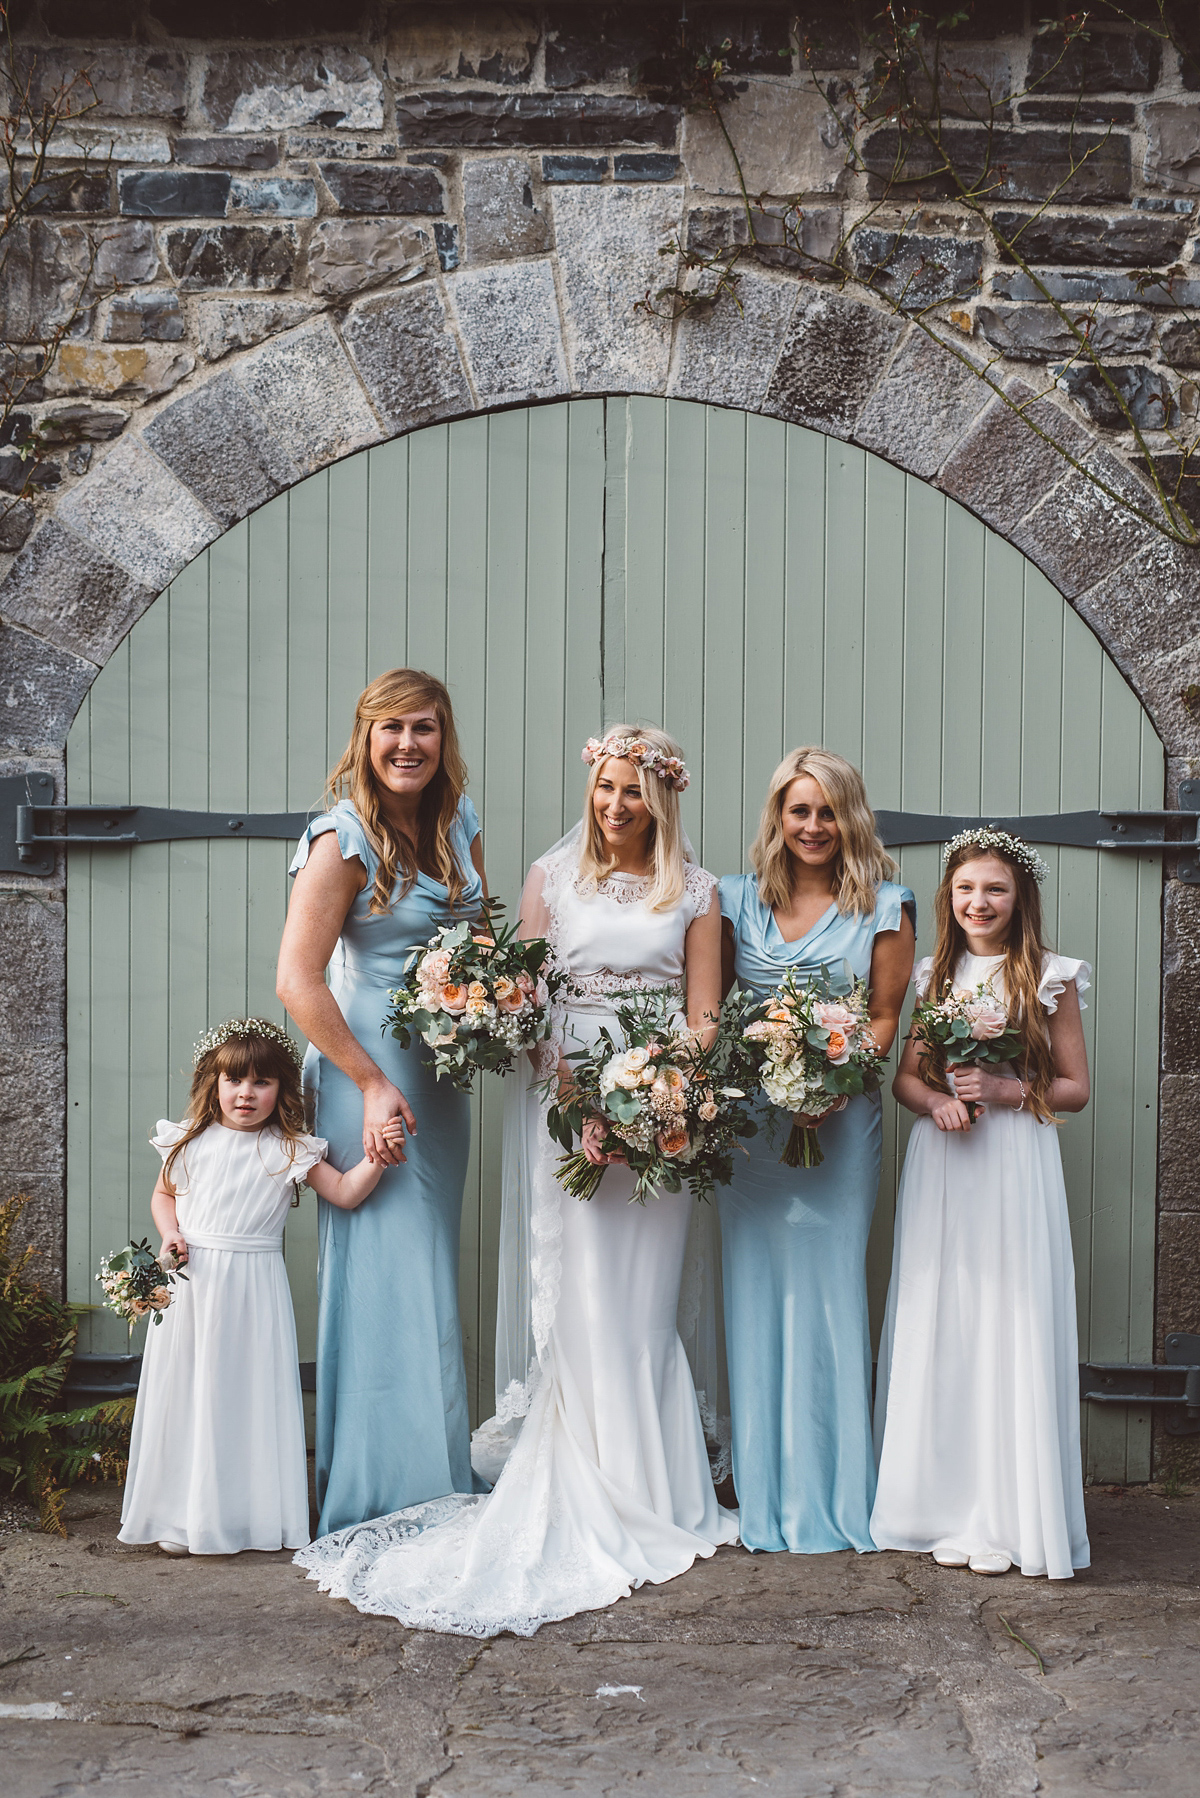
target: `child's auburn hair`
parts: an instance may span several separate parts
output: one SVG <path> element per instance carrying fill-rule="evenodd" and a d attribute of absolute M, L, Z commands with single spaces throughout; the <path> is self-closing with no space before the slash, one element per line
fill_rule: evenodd
<path fill-rule="evenodd" d="M 281 1135 L 290 1165 L 295 1159 L 298 1140 L 304 1136 L 306 1123 L 300 1071 L 294 1049 L 283 1046 L 277 1030 L 274 1037 L 254 1029 L 256 1019 L 241 1021 L 236 1033 L 199 1055 L 193 1072 L 184 1133 L 164 1159 L 163 1185 L 173 1196 L 172 1167 L 187 1145 L 220 1120 L 219 1078 L 222 1073 L 235 1080 L 250 1077 L 279 1080 L 279 1091 L 275 1107 L 264 1128 L 273 1124 Z"/>
<path fill-rule="evenodd" d="M 1016 901 L 1004 953 L 1005 1002 L 1026 1046 L 1021 1071 L 1027 1087 L 1029 1107 L 1041 1123 L 1055 1121 L 1048 1099 L 1055 1072 L 1046 1011 L 1038 995 L 1046 946 L 1044 942 L 1040 888 L 1032 871 L 999 847 L 966 844 L 951 853 L 934 900 L 936 939 L 927 996 L 939 1000 L 953 983 L 958 962 L 967 949 L 966 936 L 954 915 L 952 899 L 954 876 L 969 861 L 988 858 L 999 860 L 1011 871 L 1016 887 Z M 921 1074 L 927 1085 L 949 1092 L 941 1057 L 922 1057 Z"/>

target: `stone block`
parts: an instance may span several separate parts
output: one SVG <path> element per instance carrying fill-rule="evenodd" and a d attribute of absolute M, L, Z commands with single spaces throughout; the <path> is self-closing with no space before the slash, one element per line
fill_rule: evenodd
<path fill-rule="evenodd" d="M 396 145 L 384 142 L 377 138 L 365 139 L 313 136 L 303 132 L 290 132 L 286 140 L 286 155 L 290 158 L 306 158 L 318 160 L 341 160 L 395 161 L 399 153 Z"/>
<path fill-rule="evenodd" d="M 372 401 L 394 432 L 472 410 L 472 402 L 456 341 L 448 326 L 445 309 L 433 283 L 424 282 L 403 293 L 386 295 L 356 303 L 343 325 L 344 338 Z"/>
<path fill-rule="evenodd" d="M 157 594 L 219 533 L 217 522 L 138 439 L 129 439 L 118 443 L 90 476 L 70 491 L 60 504 L 57 516 L 107 558 L 115 562 Z"/>
<path fill-rule="evenodd" d="M 461 259 L 460 255 L 458 227 L 452 223 L 437 221 L 433 225 L 434 238 L 440 268 L 446 273 L 458 268 Z"/>
<path fill-rule="evenodd" d="M 985 128 L 965 124 L 946 127 L 940 134 L 945 156 L 965 181 L 980 181 L 986 174 L 993 183 L 988 195 L 996 201 L 1047 201 L 1053 193 L 1057 203 L 1128 201 L 1131 191 L 1131 147 L 1128 133 L 1072 129 L 1015 130 L 1002 126 L 989 133 Z M 889 125 L 874 130 L 863 144 L 863 160 L 869 173 L 868 191 L 872 198 L 952 198 L 957 190 L 953 176 L 934 173 L 934 154 L 924 140 L 913 141 L 897 174 L 900 147 L 896 128 Z"/>
<path fill-rule="evenodd" d="M 1122 668 L 1150 717 L 1168 755 L 1187 756 L 1195 764 L 1200 757 L 1200 719 L 1196 716 L 1191 695 L 1200 684 L 1200 640 L 1200 636 L 1163 655 L 1131 659 L 1128 668 Z"/>
<path fill-rule="evenodd" d="M 152 591 L 53 518 L 47 521 L 16 557 L 0 586 L 0 614 L 8 621 L 25 626 L 60 647 L 101 666 L 156 595 Z"/>
<path fill-rule="evenodd" d="M 239 362 L 234 376 L 246 389 L 284 451 L 303 472 L 311 472 L 359 448 L 378 441 L 383 434 L 368 405 L 353 368 L 330 323 L 317 319 L 269 342 Z"/>
<path fill-rule="evenodd" d="M 1088 590 L 1149 545 L 1151 529 L 1083 473 L 1064 465 L 1063 477 L 1044 501 L 1012 531 L 1012 541 L 1034 562 L 1069 600 Z M 1087 460 L 1087 468 L 1117 494 L 1144 509 L 1151 496 L 1116 457 L 1102 450 Z"/>
<path fill-rule="evenodd" d="M 86 301 L 89 267 L 92 257 L 91 243 L 83 227 L 75 225 L 61 226 L 40 218 L 15 224 L 7 234 L 0 271 L 0 339 L 9 344 L 37 341 L 68 326 Z"/>
<path fill-rule="evenodd" d="M 38 433 L 43 443 L 53 447 L 82 443 L 98 443 L 111 441 L 123 433 L 130 415 L 121 407 L 80 403 L 49 405 L 38 416 Z"/>
<path fill-rule="evenodd" d="M 445 209 L 442 185 L 434 169 L 405 166 L 376 166 L 341 163 L 321 164 L 320 173 L 334 201 L 342 212 L 376 215 L 442 214 Z"/>
<path fill-rule="evenodd" d="M 0 1197 L 24 1195 L 30 1200 L 20 1213 L 12 1233 L 12 1246 L 17 1252 L 30 1245 L 37 1251 L 32 1271 L 37 1280 L 58 1298 L 65 1294 L 65 1194 L 62 1174 L 0 1168 Z M 65 1092 L 61 1103 L 65 1107 Z"/>
<path fill-rule="evenodd" d="M 837 119 L 820 93 L 809 87 L 753 79 L 723 109 L 725 123 L 740 159 L 746 187 L 751 194 L 790 196 L 802 193 L 832 193 L 839 190 L 847 177 L 847 158 Z M 686 113 L 682 133 L 682 155 L 690 186 L 712 194 L 738 194 L 737 169 L 719 126 L 709 111 Z"/>
<path fill-rule="evenodd" d="M 802 60 L 801 74 L 806 66 L 818 71 L 849 70 L 859 67 L 860 41 L 853 12 L 838 0 L 807 0 L 798 12 L 797 31 Z M 975 35 L 984 36 L 985 32 L 981 28 Z"/>
<path fill-rule="evenodd" d="M 1200 116 L 1193 101 L 1158 100 L 1148 103 L 1144 111 L 1145 148 L 1142 173 L 1147 186 L 1177 193 L 1194 193 L 1200 189 Z"/>
<path fill-rule="evenodd" d="M 1156 1266 L 1156 1323 L 1159 1336 L 1172 1332 L 1200 1333 L 1200 1212 L 1165 1211 L 1160 1214 Z M 1194 1439 L 1166 1438 L 1173 1450 L 1194 1449 Z"/>
<path fill-rule="evenodd" d="M 585 9 L 558 4 L 548 9 L 545 63 L 547 85 L 556 91 L 595 86 L 602 83 L 637 85 L 647 75 L 656 76 L 673 47 L 669 21 L 655 15 L 649 7 L 613 6 L 591 6 Z"/>
<path fill-rule="evenodd" d="M 114 297 L 109 306 L 103 334 L 106 342 L 139 343 L 146 341 L 179 342 L 184 334 L 183 314 L 177 294 L 168 288 L 152 288 Z"/>
<path fill-rule="evenodd" d="M 23 188 L 28 182 L 27 203 L 29 212 L 40 215 L 108 213 L 111 209 L 110 179 L 107 171 L 65 170 L 59 173 L 52 173 L 40 181 L 30 182 L 32 164 L 18 172 L 17 179 Z"/>
<path fill-rule="evenodd" d="M 661 153 L 649 152 L 642 153 L 627 152 L 616 154 L 613 163 L 614 180 L 632 182 L 650 181 L 654 182 L 673 181 L 679 177 L 680 161 L 678 157 Z"/>
<path fill-rule="evenodd" d="M 215 361 L 235 350 L 252 346 L 295 327 L 309 318 L 318 310 L 318 304 L 310 300 L 259 300 L 238 298 L 202 300 L 196 305 L 196 343 L 201 358 L 206 361 Z"/>
<path fill-rule="evenodd" d="M 985 339 L 1004 355 L 1016 360 L 1032 362 L 1062 360 L 1080 353 L 1078 339 L 1053 309 L 1045 305 L 988 306 L 980 304 L 974 312 L 976 326 Z M 1107 358 L 1152 351 L 1155 338 L 1155 325 L 1152 316 L 1145 311 L 1116 314 L 1097 314 L 1090 322 L 1089 339 L 1098 354 Z"/>
<path fill-rule="evenodd" d="M 899 319 L 837 293 L 813 289 L 802 292 L 767 394 L 765 409 L 778 416 L 839 437 L 850 437 L 865 405 L 908 327 Z"/>
<path fill-rule="evenodd" d="M 209 54 L 201 104 L 204 115 L 220 132 L 259 133 L 319 123 L 342 130 L 381 130 L 383 123 L 383 85 L 367 57 L 354 49 L 323 44 L 316 48 L 284 46 L 247 51 L 216 51 Z"/>
<path fill-rule="evenodd" d="M 1194 552 L 1185 551 L 1147 528 L 1148 546 L 1093 587 L 1078 595 L 1074 603 L 1078 612 L 1127 671 L 1189 647 L 1200 634 L 1200 572 Z M 1164 670 L 1160 668 L 1157 683 L 1161 689 Z"/>
<path fill-rule="evenodd" d="M 793 281 L 775 279 L 750 268 L 737 282 L 737 305 L 726 295 L 711 308 L 685 313 L 676 327 L 676 346 L 669 388 L 671 396 L 741 407 L 750 412 L 760 410 L 800 291 Z"/>
<path fill-rule="evenodd" d="M 196 363 L 192 351 L 165 344 L 97 344 L 84 341 L 64 341 L 45 378 L 46 394 L 84 394 L 111 399 L 152 399 L 170 391 L 191 373 Z"/>
<path fill-rule="evenodd" d="M 405 222 L 387 217 L 383 219 L 325 219 L 317 227 L 310 242 L 308 261 L 309 283 L 314 293 L 338 301 L 387 281 L 415 279 L 425 271 L 431 250 L 427 233 Z"/>
<path fill-rule="evenodd" d="M 1200 368 L 1200 320 L 1184 318 L 1163 324 L 1160 333 L 1160 343 L 1164 360 L 1173 367 Z"/>
<path fill-rule="evenodd" d="M 174 144 L 174 159 L 176 163 L 198 167 L 211 167 L 252 171 L 268 170 L 276 166 L 279 159 L 279 147 L 276 138 L 263 136 L 239 139 L 230 137 L 186 136 L 176 138 Z"/>
<path fill-rule="evenodd" d="M 32 505 L 22 500 L 13 500 L 0 506 L 0 552 L 12 553 L 18 551 L 28 539 L 36 519 L 36 514 Z"/>
<path fill-rule="evenodd" d="M 1145 306 L 1169 308 L 1174 311 L 1196 306 L 1200 301 L 1200 281 L 1170 274 L 1154 279 L 1107 272 L 1083 275 L 1044 272 L 1039 275 L 1040 287 L 1021 271 L 1010 272 L 1000 270 L 991 277 L 990 288 L 996 298 L 1019 303 L 1044 302 L 1047 293 L 1053 300 L 1088 308 L 1099 302 L 1110 302 L 1135 308 Z"/>
<path fill-rule="evenodd" d="M 534 205 L 529 164 L 524 158 L 468 159 L 463 170 L 464 216 L 464 260 L 469 263 L 495 260 L 507 257 L 533 255 L 549 247 L 549 225 L 544 213 Z"/>
<path fill-rule="evenodd" d="M 1163 1042 L 1162 1066 L 1164 1074 L 1193 1077 L 1200 1064 L 1200 889 L 1169 879 L 1164 888 L 1163 927 Z"/>
<path fill-rule="evenodd" d="M 172 170 L 123 171 L 117 176 L 119 208 L 124 216 L 164 218 L 183 217 L 221 218 L 225 215 L 231 184 L 231 174 L 221 171 Z"/>
<path fill-rule="evenodd" d="M 160 265 L 152 226 L 147 222 L 129 221 L 99 227 L 93 232 L 94 258 L 88 295 L 109 293 L 120 288 L 142 285 L 151 282 L 159 272 Z"/>
<path fill-rule="evenodd" d="M 1102 372 L 1088 362 L 1062 369 L 1057 383 L 1095 422 L 1106 428 L 1124 431 L 1130 429 L 1130 419 L 1139 429 L 1153 431 L 1163 430 L 1178 422 L 1173 380 L 1166 371 L 1141 364 L 1113 365 Z"/>
<path fill-rule="evenodd" d="M 225 529 L 300 478 L 300 470 L 288 455 L 281 450 L 243 388 L 229 374 L 222 374 L 158 412 L 146 427 L 142 438 Z"/>
<path fill-rule="evenodd" d="M 905 339 L 860 415 L 854 433 L 855 441 L 895 462 L 922 479 L 929 479 L 936 473 L 992 396 L 981 376 L 920 329 L 913 329 Z"/>
<path fill-rule="evenodd" d="M 187 226 L 170 229 L 165 235 L 165 258 L 182 292 L 235 288 L 277 291 L 292 285 L 298 248 L 297 229 L 292 225 L 266 226 L 229 224 L 204 227 Z"/>
<path fill-rule="evenodd" d="M 665 392 L 671 336 L 663 322 L 633 309 L 646 294 L 673 280 L 677 263 L 659 252 L 681 234 L 683 193 L 679 186 L 559 187 L 550 196 L 561 279 L 565 295 L 568 355 L 576 386 L 586 391 Z"/>
<path fill-rule="evenodd" d="M 541 171 L 543 183 L 555 184 L 599 184 L 604 182 L 609 168 L 608 159 L 584 156 L 562 155 L 549 155 L 541 157 Z"/>
<path fill-rule="evenodd" d="M 897 232 L 871 226 L 856 228 L 849 243 L 856 271 L 890 300 L 907 310 L 919 310 L 935 303 L 972 298 L 979 287 L 983 262 L 982 240 L 964 235 L 929 234 L 918 231 Z"/>
<path fill-rule="evenodd" d="M 1137 108 L 1132 103 L 1112 100 L 1090 100 L 1082 97 L 1068 100 L 1030 99 L 1019 102 L 1016 115 L 1021 124 L 1036 123 L 1115 126 L 1133 126 L 1137 121 Z"/>
<path fill-rule="evenodd" d="M 62 1045 L 17 1050 L 0 1046 L 0 1167 L 24 1173 L 61 1174 L 65 1161 L 63 1119 L 65 1092 L 65 1051 Z"/>
<path fill-rule="evenodd" d="M 1069 95 L 1116 92 L 1147 93 L 1157 85 L 1161 64 L 1161 50 L 1157 38 L 1145 33 L 1126 34 L 1098 29 L 1089 20 L 1089 28 L 1064 47 L 1062 36 L 1050 30 L 1033 37 L 1026 83 L 1031 86 L 1036 82 L 1040 93 Z"/>
<path fill-rule="evenodd" d="M 47 163 L 88 161 L 95 172 L 109 164 L 116 166 L 127 164 L 169 164 L 171 160 L 171 142 L 166 132 L 154 128 L 87 126 L 75 124 L 54 134 L 46 150 Z M 22 153 L 28 153 L 28 146 L 22 145 Z"/>
<path fill-rule="evenodd" d="M 935 484 L 1006 535 L 1067 475 L 1069 463 L 1008 404 L 997 398 L 984 410 L 977 424 L 945 463 Z M 1047 400 L 1033 400 L 1033 391 L 1018 381 L 1007 389 L 1015 404 L 1025 405 L 1032 418 L 1060 444 L 1078 457 L 1090 452 L 1094 440 L 1066 411 Z"/>
<path fill-rule="evenodd" d="M 1159 1211 L 1200 1211 L 1200 1075 L 1191 1072 L 1166 1074 L 1161 1080 L 1158 1149 Z"/>
<path fill-rule="evenodd" d="M 751 248 L 748 215 L 743 207 L 700 207 L 689 210 L 686 241 L 689 254 L 712 258 L 736 246 L 744 246 L 754 261 L 766 267 L 795 271 L 814 279 L 838 279 L 833 267 L 842 241 L 842 208 L 835 206 L 756 208 L 753 215 L 755 242 Z"/>
<path fill-rule="evenodd" d="M 77 48 L 40 46 L 17 48 L 17 66 L 23 82 L 28 84 L 28 103 L 35 111 L 53 104 L 55 94 L 72 83 L 75 107 L 88 107 L 87 120 L 149 118 L 182 119 L 186 108 L 187 59 L 180 51 L 156 46 L 89 46 L 83 57 Z M 87 68 L 87 84 L 79 82 L 80 68 Z M 94 107 L 88 105 L 94 95 Z"/>
<path fill-rule="evenodd" d="M 318 205 L 316 184 L 311 180 L 276 177 L 257 179 L 238 177 L 233 180 L 230 195 L 230 210 L 238 212 L 247 212 L 263 216 L 307 218 L 316 216 Z"/>
<path fill-rule="evenodd" d="M 1189 213 L 1164 213 L 1140 209 L 1113 214 L 1067 212 L 1034 214 L 998 211 L 993 215 L 996 228 L 1006 238 L 1017 243 L 1024 261 L 1035 264 L 1136 267 L 1156 267 L 1172 262 L 1182 251 L 1193 223 Z"/>
<path fill-rule="evenodd" d="M 408 4 L 393 9 L 389 17 L 386 47 L 388 72 L 395 83 L 406 86 L 433 81 L 471 79 L 504 84 L 525 83 L 530 77 L 539 34 L 536 12 L 533 8 L 498 4 L 455 4 L 436 7 Z"/>
<path fill-rule="evenodd" d="M 83 698 L 98 671 L 94 663 L 13 625 L 0 624 L 0 754 L 40 754 L 60 751 Z M 4 1027 L 6 1012 L 19 1008 L 20 998 L 6 977 L 5 965 L 9 952 L 5 942 L 6 933 L 13 925 L 16 914 L 0 910 L 0 1042 L 21 1040 Z M 4 893 L 0 901 L 14 897 Z"/>
<path fill-rule="evenodd" d="M 563 348 L 553 269 L 548 260 L 460 272 L 449 286 L 474 387 L 484 405 L 510 404 L 568 393 L 569 381 Z"/>
<path fill-rule="evenodd" d="M 629 96 L 436 91 L 396 97 L 398 143 L 406 147 L 445 146 L 490 148 L 595 147 L 614 145 L 653 145 L 673 150 L 678 133 L 679 109 L 648 98 Z"/>
<path fill-rule="evenodd" d="M 64 1043 L 65 966 L 65 914 L 61 899 L 28 891 L 11 891 L 0 894 L 0 1046 L 9 1051 L 61 1051 Z M 10 634 L 0 633 L 0 644 Z"/>

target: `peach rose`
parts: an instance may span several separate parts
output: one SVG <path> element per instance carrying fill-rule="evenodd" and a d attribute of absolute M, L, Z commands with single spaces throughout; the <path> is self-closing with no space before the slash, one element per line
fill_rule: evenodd
<path fill-rule="evenodd" d="M 443 986 L 440 992 L 440 1003 L 443 1009 L 453 1014 L 459 1014 L 466 1010 L 468 998 L 468 989 L 462 984 L 449 983 Z"/>
<path fill-rule="evenodd" d="M 814 1008 L 814 1017 L 820 1027 L 838 1032 L 845 1037 L 853 1036 L 858 1024 L 858 1019 L 855 1013 L 842 1004 L 833 1002 L 818 1003 Z"/>
<path fill-rule="evenodd" d="M 451 955 L 445 950 L 429 951 L 422 959 L 418 971 L 418 977 L 422 985 L 436 988 L 446 983 L 449 973 Z"/>
<path fill-rule="evenodd" d="M 477 1001 L 487 1001 L 487 990 L 484 984 L 478 981 L 472 981 L 469 985 L 467 991 L 469 999 Z"/>
<path fill-rule="evenodd" d="M 152 1290 L 146 1301 L 151 1310 L 158 1311 L 164 1311 L 171 1303 L 171 1295 L 169 1289 L 166 1285 L 160 1285 Z"/>
<path fill-rule="evenodd" d="M 1002 1035 L 1008 1023 L 1006 1012 L 1002 1008 L 995 1006 L 980 1006 L 971 1008 L 972 1020 L 970 1033 L 973 1039 L 981 1041 L 992 1040 Z"/>
<path fill-rule="evenodd" d="M 511 982 L 497 982 L 496 996 L 498 1008 L 504 1012 L 515 1012 L 520 1010 L 525 1002 L 525 995 L 520 988 Z M 507 986 L 507 991 L 501 992 L 501 985 Z"/>
<path fill-rule="evenodd" d="M 655 1134 L 655 1141 L 660 1151 L 666 1156 L 679 1156 L 689 1147 L 690 1141 L 686 1127 L 680 1123 L 669 1125 Z"/>
<path fill-rule="evenodd" d="M 851 1046 L 848 1038 L 841 1030 L 831 1030 L 826 1050 L 827 1059 L 834 1065 L 841 1065 L 847 1061 L 851 1051 Z"/>
<path fill-rule="evenodd" d="M 703 1121 L 710 1122 L 718 1116 L 718 1108 L 714 1099 L 711 1094 L 707 1094 L 698 1108 L 698 1114 Z"/>

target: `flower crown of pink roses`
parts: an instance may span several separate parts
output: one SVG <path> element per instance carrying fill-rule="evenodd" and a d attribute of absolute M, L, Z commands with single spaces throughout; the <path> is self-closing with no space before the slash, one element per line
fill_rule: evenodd
<path fill-rule="evenodd" d="M 1048 865 L 1029 845 L 1005 831 L 990 826 L 985 828 L 968 828 L 951 839 L 943 848 L 943 860 L 947 861 L 957 850 L 970 846 L 998 850 L 1023 867 L 1040 886 L 1050 872 Z"/>
<path fill-rule="evenodd" d="M 303 1055 L 295 1041 L 281 1028 L 268 1019 L 249 1017 L 232 1019 L 202 1035 L 194 1047 L 192 1065 L 197 1066 L 203 1057 L 229 1040 L 250 1040 L 264 1038 L 276 1044 L 287 1052 L 298 1070 L 302 1069 Z"/>
<path fill-rule="evenodd" d="M 680 757 L 668 754 L 638 736 L 619 736 L 611 733 L 602 738 L 589 737 L 582 751 L 582 761 L 591 766 L 609 757 L 628 760 L 651 773 L 681 793 L 690 783 L 690 773 Z"/>

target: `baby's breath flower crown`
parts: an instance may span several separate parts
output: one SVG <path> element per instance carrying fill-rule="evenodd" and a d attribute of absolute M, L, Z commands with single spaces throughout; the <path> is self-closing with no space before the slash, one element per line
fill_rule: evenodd
<path fill-rule="evenodd" d="M 684 791 L 690 783 L 690 773 L 681 758 L 668 755 L 642 738 L 635 736 L 621 736 L 610 733 L 602 738 L 590 737 L 582 750 L 582 760 L 590 766 L 609 757 L 628 760 L 648 770 L 677 791 Z"/>
<path fill-rule="evenodd" d="M 991 826 L 964 830 L 950 840 L 943 848 L 943 860 L 947 861 L 957 851 L 967 846 L 999 851 L 1023 867 L 1040 885 L 1050 872 L 1048 865 L 1029 845 L 1005 831 Z"/>
<path fill-rule="evenodd" d="M 193 1053 L 193 1066 L 197 1066 L 203 1057 L 230 1040 L 251 1040 L 255 1038 L 264 1038 L 283 1048 L 290 1056 L 299 1071 L 302 1067 L 303 1058 L 299 1047 L 285 1031 L 269 1020 L 256 1017 L 232 1019 L 204 1033 L 195 1045 Z"/>

